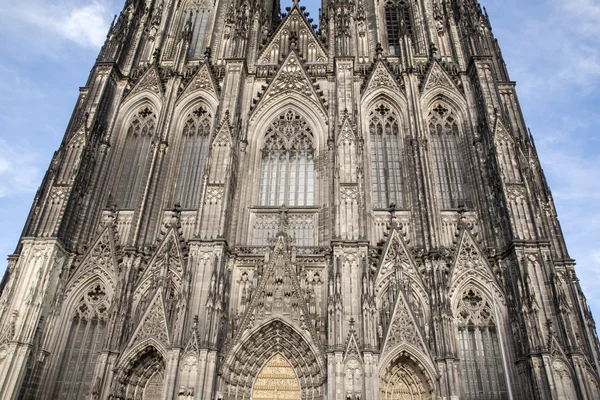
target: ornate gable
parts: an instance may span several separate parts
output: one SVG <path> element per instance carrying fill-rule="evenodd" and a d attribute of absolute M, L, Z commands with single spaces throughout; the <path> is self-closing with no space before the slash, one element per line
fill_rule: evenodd
<path fill-rule="evenodd" d="M 219 97 L 220 89 L 209 68 L 205 62 L 198 70 L 195 75 L 185 87 L 181 93 L 180 97 L 184 97 L 189 94 L 193 93 L 197 91 L 205 91 L 210 93 L 217 98 Z"/>
<path fill-rule="evenodd" d="M 166 315 L 163 298 L 160 289 L 156 293 L 134 333 L 130 341 L 129 346 L 132 346 L 149 338 L 154 339 L 166 345 L 170 344 L 170 335 L 166 317 Z"/>
<path fill-rule="evenodd" d="M 379 293 L 387 284 L 392 276 L 396 274 L 398 269 L 403 274 L 409 277 L 416 286 L 413 288 L 420 293 L 423 300 L 427 300 L 426 288 L 421 275 L 412 257 L 409 252 L 405 242 L 399 229 L 395 225 L 393 221 L 393 225 L 383 249 L 383 252 L 380 259 L 375 280 L 375 285 L 376 293 Z"/>
<path fill-rule="evenodd" d="M 268 43 L 262 50 L 258 58 L 258 64 L 278 64 L 282 57 L 286 55 L 289 50 L 290 35 L 295 35 L 299 42 L 300 56 L 303 61 L 308 62 L 313 62 L 326 63 L 328 59 L 326 50 L 316 35 L 301 11 L 296 4 L 278 28 Z"/>
<path fill-rule="evenodd" d="M 383 342 L 382 355 L 382 360 L 390 352 L 398 346 L 405 344 L 418 349 L 428 355 L 428 350 L 424 340 L 422 334 L 410 309 L 403 290 L 399 290 L 397 297 L 396 302 L 389 327 L 385 333 Z"/>
<path fill-rule="evenodd" d="M 214 138 L 212 143 L 212 147 L 232 147 L 232 128 L 230 125 L 228 118 L 228 113 L 226 117 L 223 121 L 221 125 L 217 128 L 217 132 Z"/>
<path fill-rule="evenodd" d="M 103 228 L 98 237 L 80 263 L 69 282 L 69 288 L 75 287 L 80 280 L 84 279 L 92 274 L 96 274 L 105 276 L 115 284 L 116 284 L 118 272 L 117 243 L 113 225 L 110 224 Z"/>
<path fill-rule="evenodd" d="M 316 91 L 312 84 L 311 80 L 308 76 L 296 51 L 291 51 L 274 78 L 260 99 L 256 107 L 252 112 L 255 116 L 258 112 L 258 110 L 272 105 L 286 95 L 300 95 L 319 109 L 323 117 L 326 118 L 325 101 Z"/>
<path fill-rule="evenodd" d="M 303 293 L 294 267 L 292 263 L 287 234 L 280 232 L 277 237 L 275 247 L 270 255 L 268 264 L 264 268 L 262 277 L 253 295 L 252 300 L 243 318 L 233 343 L 241 343 L 241 339 L 247 332 L 251 332 L 254 326 L 260 326 L 271 320 L 278 318 L 286 322 L 311 336 L 313 343 L 317 344 L 322 353 L 321 342 L 316 332 L 315 327 L 307 307 L 308 302 Z"/>
<path fill-rule="evenodd" d="M 355 332 L 355 331 L 352 327 L 349 333 L 346 347 L 344 355 L 344 361 L 345 361 L 352 357 L 356 358 L 360 361 L 362 361 L 361 353 L 360 349 L 358 345 L 358 341 Z M 353 320 L 351 320 L 351 324 L 353 324 Z"/>
<path fill-rule="evenodd" d="M 139 285 L 135 292 L 134 301 L 139 301 L 144 294 L 155 284 L 160 280 L 169 280 L 175 289 L 179 290 L 183 276 L 184 256 L 184 250 L 182 247 L 182 241 L 177 226 L 170 226 L 167 231 L 162 241 L 139 280 Z"/>
<path fill-rule="evenodd" d="M 450 290 L 449 295 L 451 298 L 460 284 L 472 278 L 486 284 L 491 281 L 495 283 L 496 291 L 499 286 L 496 284 L 496 280 L 492 268 L 467 229 L 463 229 L 462 236 L 460 240 L 454 264 L 450 272 L 449 283 Z"/>
<path fill-rule="evenodd" d="M 363 96 L 375 90 L 384 88 L 385 89 L 397 91 L 401 91 L 400 87 L 388 69 L 382 61 L 377 61 L 370 76 L 367 80 L 366 84 L 363 91 Z"/>
<path fill-rule="evenodd" d="M 430 69 L 426 77 L 422 86 L 424 92 L 431 90 L 435 88 L 444 88 L 450 90 L 458 90 L 458 89 L 453 81 L 446 71 L 436 59 L 432 64 Z"/>
<path fill-rule="evenodd" d="M 339 130 L 338 139 L 338 144 L 343 143 L 355 143 L 357 139 L 355 131 L 355 128 L 351 122 L 349 116 L 346 112 Z"/>
<path fill-rule="evenodd" d="M 499 117 L 496 120 L 496 122 L 494 130 L 494 139 L 496 143 L 503 142 L 508 142 L 512 143 L 513 141 L 511 136 Z"/>
<path fill-rule="evenodd" d="M 148 91 L 156 94 L 162 97 L 164 92 L 160 78 L 158 70 L 155 66 L 151 66 L 141 77 L 134 85 L 131 90 L 127 96 L 128 99 L 139 93 Z"/>

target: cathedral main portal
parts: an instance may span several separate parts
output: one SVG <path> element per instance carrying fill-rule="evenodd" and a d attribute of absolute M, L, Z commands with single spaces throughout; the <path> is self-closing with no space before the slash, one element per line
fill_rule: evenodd
<path fill-rule="evenodd" d="M 300 385 L 294 369 L 288 361 L 282 355 L 278 353 L 267 362 L 257 377 L 253 387 L 252 396 L 252 400 L 300 400 Z"/>

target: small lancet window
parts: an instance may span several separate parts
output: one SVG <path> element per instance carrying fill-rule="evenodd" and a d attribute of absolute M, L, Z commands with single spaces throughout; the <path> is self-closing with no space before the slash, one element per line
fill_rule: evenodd
<path fill-rule="evenodd" d="M 186 18 L 184 30 L 187 29 L 190 35 L 190 45 L 188 57 L 191 59 L 200 59 L 204 53 L 205 49 L 203 45 L 210 17 L 211 9 L 211 2 L 207 0 L 191 0 L 189 4 L 188 10 L 186 14 Z"/>
<path fill-rule="evenodd" d="M 180 204 L 183 209 L 193 209 L 199 206 L 201 192 L 204 173 L 208 156 L 210 149 L 210 136 L 212 119 L 212 115 L 204 107 L 200 106 L 188 115 L 182 131 L 180 155 L 181 154 L 179 171 L 175 199 Z"/>
<path fill-rule="evenodd" d="M 373 208 L 378 209 L 388 208 L 393 203 L 399 208 L 404 207 L 403 194 L 402 159 L 402 145 L 403 137 L 401 133 L 400 122 L 398 116 L 386 103 L 381 103 L 372 110 L 369 115 L 370 148 L 371 154 L 371 175 L 373 199 Z"/>
<path fill-rule="evenodd" d="M 267 130 L 266 136 L 262 152 L 262 165 L 259 204 L 263 206 L 279 206 L 284 205 L 292 207 L 305 206 L 312 206 L 314 202 L 315 171 L 314 160 L 315 155 L 312 132 L 306 121 L 294 111 L 290 110 L 281 115 L 271 123 Z"/>
<path fill-rule="evenodd" d="M 462 207 L 470 208 L 472 205 L 467 196 L 468 190 L 464 165 L 466 161 L 460 147 L 461 136 L 456 118 L 450 110 L 439 103 L 429 114 L 429 127 L 431 151 L 435 173 L 435 181 L 442 209 L 454 209 Z"/>
<path fill-rule="evenodd" d="M 389 55 L 400 55 L 401 36 L 406 35 L 412 38 L 413 32 L 413 27 L 410 7 L 407 1 L 403 0 L 390 0 L 385 3 L 385 19 L 389 50 Z"/>
<path fill-rule="evenodd" d="M 138 198 L 145 183 L 147 168 L 151 147 L 156 125 L 156 115 L 150 108 L 145 107 L 134 116 L 129 125 L 127 130 L 123 154 L 120 164 L 120 173 L 116 197 L 117 204 L 124 209 L 130 209 L 136 207 Z"/>
<path fill-rule="evenodd" d="M 469 288 L 463 292 L 458 306 L 456 318 L 458 327 L 461 371 L 463 375 L 463 384 L 466 400 L 503 400 L 507 398 L 507 392 L 497 325 L 492 305 L 480 291 L 474 288 Z"/>

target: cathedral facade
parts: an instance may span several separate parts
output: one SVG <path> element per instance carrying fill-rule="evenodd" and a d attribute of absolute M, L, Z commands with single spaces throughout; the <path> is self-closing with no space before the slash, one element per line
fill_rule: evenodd
<path fill-rule="evenodd" d="M 323 0 L 318 27 L 297 0 L 282 11 L 278 0 L 129 0 L 113 23 L 86 85 L 82 89 L 63 141 L 52 159 L 0 288 L 0 399 L 238 400 L 486 400 L 523 399 L 600 400 L 599 344 L 594 323 L 565 245 L 551 195 L 488 18 L 476 0 Z"/>

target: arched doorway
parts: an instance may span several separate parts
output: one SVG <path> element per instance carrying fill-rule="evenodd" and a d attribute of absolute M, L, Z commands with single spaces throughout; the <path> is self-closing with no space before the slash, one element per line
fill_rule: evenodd
<path fill-rule="evenodd" d="M 431 385 L 419 365 L 405 355 L 400 355 L 391 362 L 381 375 L 380 390 L 380 400 L 430 400 L 433 398 Z"/>
<path fill-rule="evenodd" d="M 121 377 L 117 378 L 121 385 L 121 390 L 116 395 L 126 399 L 147 400 L 161 400 L 163 391 L 165 364 L 164 359 L 157 349 L 152 346 L 148 346 L 137 354 L 131 361 L 128 367 L 123 370 Z"/>
<path fill-rule="evenodd" d="M 300 400 L 301 398 L 299 381 L 293 368 L 289 361 L 278 352 L 265 364 L 255 381 L 252 393 L 252 400 Z"/>

